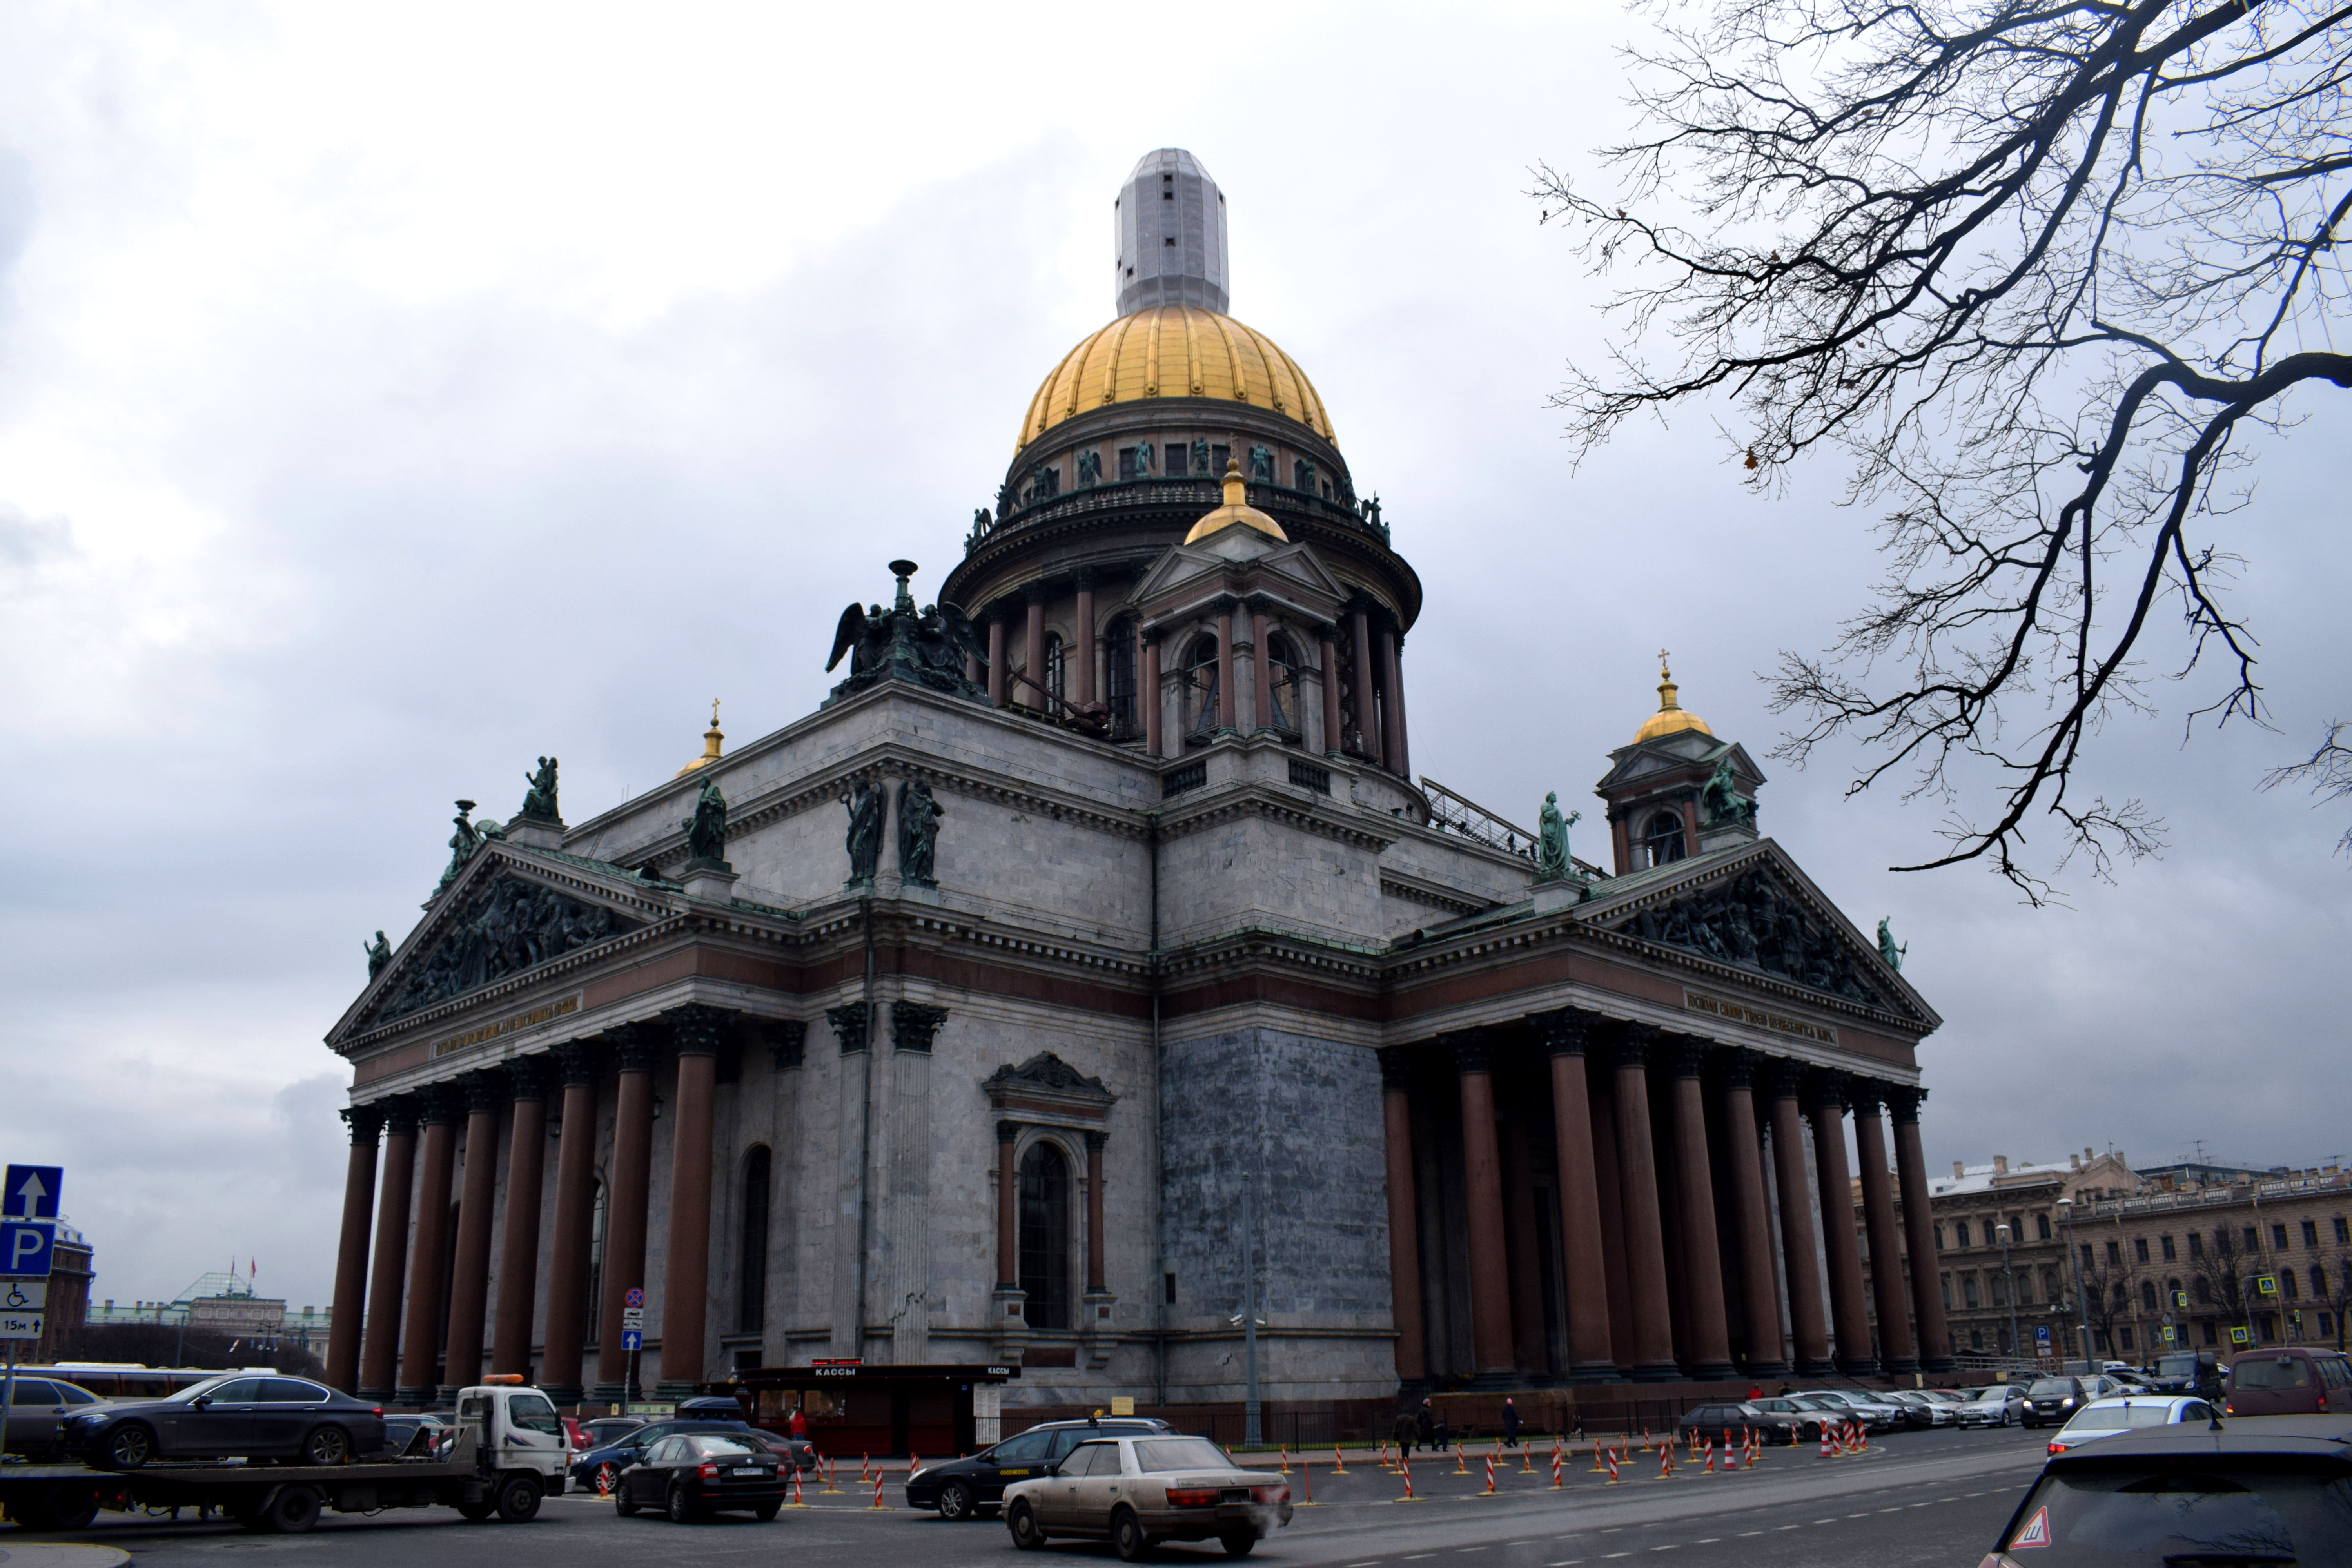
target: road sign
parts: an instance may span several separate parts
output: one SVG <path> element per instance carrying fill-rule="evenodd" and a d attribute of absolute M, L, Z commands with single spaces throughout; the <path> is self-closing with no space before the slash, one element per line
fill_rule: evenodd
<path fill-rule="evenodd" d="M 0 1310 L 15 1311 L 36 1310 L 45 1308 L 47 1279 L 0 1279 Z"/>
<path fill-rule="evenodd" d="M 5 1186 L 0 1186 L 0 1217 L 38 1220 L 55 1220 L 58 1216 L 62 1181 L 62 1167 L 10 1165 L 5 1168 Z"/>
<path fill-rule="evenodd" d="M 645 1303 L 645 1294 L 642 1287 L 631 1287 L 625 1293 L 625 1308 L 643 1309 Z"/>
<path fill-rule="evenodd" d="M 640 1307 L 625 1307 L 622 1316 L 625 1322 L 633 1322 L 643 1321 L 646 1309 Z"/>
<path fill-rule="evenodd" d="M 622 1332 L 622 1348 L 626 1352 L 636 1352 L 642 1349 L 643 1332 L 637 1329 L 627 1329 Z"/>
<path fill-rule="evenodd" d="M 54 1223 L 20 1220 L 0 1221 L 0 1276 L 29 1276 L 46 1279 L 51 1268 L 51 1254 L 56 1230 Z"/>
<path fill-rule="evenodd" d="M 43 1311 L 27 1311 L 0 1310 L 0 1341 L 37 1341 L 42 1336 L 45 1316 Z"/>

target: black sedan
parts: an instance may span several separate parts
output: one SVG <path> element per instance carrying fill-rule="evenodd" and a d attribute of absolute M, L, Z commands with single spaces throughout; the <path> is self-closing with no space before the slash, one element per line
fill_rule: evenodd
<path fill-rule="evenodd" d="M 616 1513 L 626 1518 L 648 1508 L 665 1512 L 675 1522 L 685 1523 L 719 1510 L 749 1510 L 762 1521 L 773 1519 L 786 1500 L 788 1486 L 773 1453 L 751 1437 L 723 1433 L 691 1433 L 668 1436 L 653 1444 L 641 1461 L 622 1472 L 615 1498 Z"/>
<path fill-rule="evenodd" d="M 102 1468 L 131 1471 L 156 1460 L 235 1458 L 289 1459 L 314 1466 L 338 1465 L 377 1453 L 386 1443 L 381 1408 L 305 1379 L 239 1373 L 204 1380 L 158 1400 L 110 1403 L 90 1407 L 64 1423 L 64 1443 L 68 1451 Z"/>
<path fill-rule="evenodd" d="M 1701 1441 L 1726 1442 L 1742 1443 L 1752 1431 L 1762 1443 L 1792 1444 L 1800 1440 L 1798 1435 L 1816 1419 L 1794 1410 L 1774 1411 L 1759 1403 L 1742 1403 L 1702 1405 L 1686 1412 L 1677 1422 L 1677 1432 L 1685 1438 L 1695 1436 Z"/>
<path fill-rule="evenodd" d="M 570 1462 L 570 1475 L 574 1484 L 586 1490 L 617 1493 L 619 1476 L 630 1467 L 642 1462 L 648 1452 L 667 1437 L 678 1435 L 720 1435 L 756 1444 L 764 1436 L 740 1420 L 705 1419 L 686 1420 L 672 1419 L 637 1425 L 603 1445 L 580 1453 Z"/>
<path fill-rule="evenodd" d="M 1006 1484 L 1035 1477 L 1088 1437 L 1148 1436 L 1175 1432 L 1173 1426 L 1156 1418 L 1118 1418 L 1043 1423 L 966 1458 L 929 1464 L 909 1475 L 905 1484 L 905 1502 L 913 1509 L 934 1509 L 948 1521 L 965 1521 L 993 1514 L 1001 1505 Z"/>

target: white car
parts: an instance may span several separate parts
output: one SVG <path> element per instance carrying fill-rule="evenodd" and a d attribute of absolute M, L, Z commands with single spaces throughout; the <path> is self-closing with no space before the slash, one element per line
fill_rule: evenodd
<path fill-rule="evenodd" d="M 1901 1406 L 1841 1390 L 1805 1390 L 1795 1396 L 1805 1399 L 1827 1401 L 1852 1412 L 1853 1417 L 1869 1430 L 1879 1431 L 1893 1430 L 1907 1424 Z"/>
<path fill-rule="evenodd" d="M 2048 1452 L 2057 1454 L 2086 1442 L 2130 1430 L 2212 1421 L 2216 1413 L 2210 1403 L 2200 1397 L 2181 1395 L 2129 1395 L 2097 1399 L 2083 1406 L 2049 1442 Z"/>
<path fill-rule="evenodd" d="M 1280 1474 L 1244 1470 L 1206 1438 L 1171 1434 L 1097 1438 L 1082 1443 L 1043 1475 L 1012 1484 L 1003 1490 L 1004 1520 L 1013 1545 L 1033 1552 L 1053 1538 L 1108 1539 L 1122 1561 L 1137 1561 L 1162 1541 L 1219 1541 L 1229 1556 L 1243 1557 L 1273 1529 L 1289 1523 L 1293 1510 L 1289 1485 Z"/>
<path fill-rule="evenodd" d="M 2024 1404 L 2024 1391 L 2021 1385 L 2007 1384 L 1990 1386 L 1975 1399 L 1961 1405 L 1958 1410 L 1958 1424 L 1963 1426 L 2006 1426 L 2019 1423 Z"/>

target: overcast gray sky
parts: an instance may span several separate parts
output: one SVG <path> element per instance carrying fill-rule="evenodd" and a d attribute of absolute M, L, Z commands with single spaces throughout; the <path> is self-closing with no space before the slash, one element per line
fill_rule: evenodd
<path fill-rule="evenodd" d="M 1575 803 L 1654 703 L 1655 648 L 1671 647 L 1685 704 L 1760 755 L 1776 734 L 1757 678 L 1781 647 L 1821 647 L 1877 570 L 1864 517 L 1838 510 L 1832 468 L 1771 499 L 1748 494 L 1705 416 L 1635 429 L 1573 474 L 1545 395 L 1606 342 L 1601 298 L 1522 194 L 1537 159 L 1601 182 L 1588 153 L 1626 129 L 1618 46 L 1640 23 L 1613 5 L 1045 7 L 90 6 L 26 2 L 0 10 L 0 809 L 1 1156 L 68 1166 L 67 1209 L 96 1242 L 99 1297 L 163 1298 L 236 1256 L 297 1304 L 327 1300 L 340 1192 L 341 1067 L 319 1040 L 363 980 L 362 939 L 408 930 L 442 863 L 452 797 L 508 816 L 535 754 L 558 752 L 575 821 L 666 776 L 694 752 L 713 695 L 737 743 L 813 708 L 837 606 L 880 595 L 900 552 L 935 584 L 999 480 L 1027 396 L 1068 346 L 1110 316 L 1110 200 L 1142 152 L 1189 146 L 1229 196 L 1234 311 L 1300 360 L 1429 592 L 1409 658 L 1418 768 L 1524 821 L 1549 788 Z M 1890 914 L 1947 1027 L 1926 1043 L 1930 1160 L 2059 1157 L 2069 1146 L 2304 1163 L 2347 1152 L 2342 820 L 2254 784 L 2352 704 L 2342 512 L 2352 421 L 2315 405 L 2315 420 L 2266 455 L 2255 508 L 2230 523 L 2281 727 L 2180 739 L 2181 689 L 2158 682 L 2164 714 L 2109 729 L 2098 784 L 2147 795 L 2176 829 L 2169 855 L 2036 913 L 1985 873 L 1888 874 L 1931 846 L 1937 813 L 1880 795 L 1844 802 L 1835 758 L 1770 773 L 1761 819 L 1864 928 Z"/>

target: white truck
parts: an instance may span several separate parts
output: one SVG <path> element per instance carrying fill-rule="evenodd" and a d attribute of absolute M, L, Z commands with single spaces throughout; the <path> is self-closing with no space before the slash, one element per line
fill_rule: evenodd
<path fill-rule="evenodd" d="M 570 1456 L 567 1435 L 551 1402 L 535 1387 L 491 1384 L 463 1388 L 457 1400 L 457 1432 L 435 1456 L 317 1467 L 249 1464 L 153 1464 L 131 1471 L 105 1471 L 80 1465 L 9 1466 L 0 1469 L 0 1503 L 20 1528 L 76 1531 L 91 1524 L 100 1510 L 214 1507 L 250 1530 L 289 1533 L 309 1531 L 322 1511 L 363 1512 L 399 1507 L 451 1506 L 470 1521 L 530 1521 L 545 1496 L 563 1491 Z"/>

